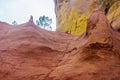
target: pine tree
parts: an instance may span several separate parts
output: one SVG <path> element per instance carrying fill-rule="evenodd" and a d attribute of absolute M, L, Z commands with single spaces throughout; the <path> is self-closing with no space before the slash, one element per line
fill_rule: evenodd
<path fill-rule="evenodd" d="M 15 26 L 17 25 L 17 22 L 15 20 L 11 23 Z"/>
<path fill-rule="evenodd" d="M 51 23 L 52 23 L 52 19 L 48 19 L 50 18 L 45 16 L 40 16 L 38 20 L 36 20 L 36 24 L 42 28 L 48 30 L 52 30 Z"/>

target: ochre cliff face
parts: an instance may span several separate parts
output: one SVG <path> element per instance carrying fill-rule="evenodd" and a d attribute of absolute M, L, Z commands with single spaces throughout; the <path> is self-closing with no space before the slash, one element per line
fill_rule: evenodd
<path fill-rule="evenodd" d="M 0 22 L 0 80 L 120 80 L 120 33 L 112 29 L 109 23 L 109 22 L 104 14 L 101 10 L 95 10 L 91 15 L 88 20 L 87 24 L 87 28 L 85 33 L 79 36 L 74 36 L 67 34 L 64 33 L 47 31 L 40 28 L 33 23 L 32 16 L 29 22 L 19 25 L 16 26 L 16 27 L 3 22 Z"/>
<path fill-rule="evenodd" d="M 95 5 L 95 2 L 99 4 L 100 8 L 105 12 L 108 19 L 112 27 L 116 30 L 120 30 L 120 5 L 119 7 L 120 1 L 118 0 L 111 0 L 109 8 L 107 5 L 107 1 L 106 0 L 103 4 L 100 0 L 54 0 L 55 2 L 55 9 L 57 21 L 57 31 L 69 33 L 75 35 L 79 35 L 86 31 L 86 26 L 87 20 L 89 16 L 93 10 Z M 108 10 L 107 11 L 107 12 L 104 11 Z"/>
<path fill-rule="evenodd" d="M 112 3 L 112 4 L 108 12 L 107 17 L 109 21 L 114 29 L 119 30 L 120 28 L 120 1 L 115 0 L 117 1 L 113 2 Z"/>
<path fill-rule="evenodd" d="M 57 20 L 57 31 L 60 31 L 76 35 L 79 35 L 85 31 L 86 27 L 86 23 L 89 16 L 93 9 L 93 5 L 95 1 L 93 0 L 55 0 L 55 9 Z"/>

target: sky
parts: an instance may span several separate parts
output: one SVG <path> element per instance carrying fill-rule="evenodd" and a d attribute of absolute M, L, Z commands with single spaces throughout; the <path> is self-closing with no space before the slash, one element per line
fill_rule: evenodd
<path fill-rule="evenodd" d="M 31 15 L 33 16 L 35 24 L 36 22 L 36 21 L 39 17 L 44 15 L 50 17 L 48 18 L 52 18 L 53 22 L 52 20 L 52 25 L 51 25 L 54 31 L 56 27 L 56 19 L 54 9 L 54 0 L 0 0 L 0 21 L 9 23 L 10 25 L 14 20 L 17 21 L 18 24 L 20 24 L 24 23 L 28 21 Z"/>

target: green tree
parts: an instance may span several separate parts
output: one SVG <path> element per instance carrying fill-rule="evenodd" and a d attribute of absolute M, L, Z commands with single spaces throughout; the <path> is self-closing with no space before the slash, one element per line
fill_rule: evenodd
<path fill-rule="evenodd" d="M 42 28 L 48 30 L 52 30 L 51 23 L 52 23 L 52 19 L 48 17 L 44 16 L 40 16 L 38 20 L 36 20 L 36 24 Z"/>
<path fill-rule="evenodd" d="M 15 20 L 11 23 L 15 26 L 17 25 L 17 22 Z"/>

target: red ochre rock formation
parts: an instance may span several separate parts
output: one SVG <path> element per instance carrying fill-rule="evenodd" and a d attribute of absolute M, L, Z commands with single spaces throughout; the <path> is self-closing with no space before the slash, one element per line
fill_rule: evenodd
<path fill-rule="evenodd" d="M 102 11 L 98 10 L 97 10 L 92 13 L 92 14 L 88 20 L 87 28 L 86 32 L 79 36 L 75 36 L 69 35 L 64 33 L 47 31 L 42 29 L 35 25 L 34 26 L 33 20 L 30 20 L 29 22 L 19 25 L 15 27 L 6 23 L 0 22 L 0 80 L 120 80 L 120 37 L 120 33 L 119 33 L 111 28 L 111 26 L 106 18 L 106 17 Z"/>

